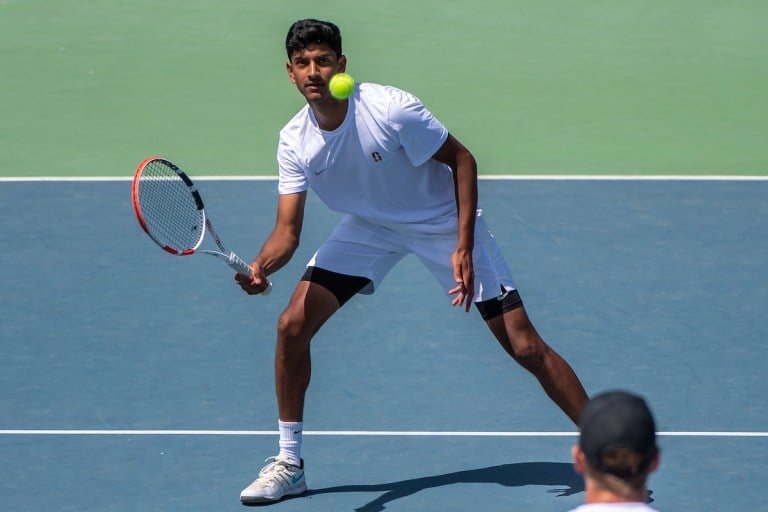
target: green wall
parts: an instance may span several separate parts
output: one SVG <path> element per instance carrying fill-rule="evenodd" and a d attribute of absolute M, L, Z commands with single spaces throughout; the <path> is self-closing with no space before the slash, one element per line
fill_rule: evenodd
<path fill-rule="evenodd" d="M 175 160 L 192 174 L 275 174 L 275 149 L 278 129 L 302 106 L 302 99 L 285 77 L 283 41 L 289 24 L 302 16 L 330 19 L 341 25 L 350 73 L 358 80 L 388 83 L 412 91 L 475 153 L 484 174 L 768 174 L 768 29 L 768 2 L 751 0 L 734 2 L 594 0 L 502 1 L 287 1 L 168 1 L 0 0 L 0 176 L 128 176 L 143 157 L 157 153 Z"/>

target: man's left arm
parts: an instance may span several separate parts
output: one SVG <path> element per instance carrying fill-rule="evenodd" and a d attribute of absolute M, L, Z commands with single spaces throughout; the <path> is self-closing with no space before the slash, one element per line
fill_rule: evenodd
<path fill-rule="evenodd" d="M 452 256 L 452 263 L 454 271 L 454 279 L 458 285 L 448 292 L 456 296 L 451 304 L 463 306 L 469 312 L 474 294 L 474 274 L 472 258 L 472 253 L 474 246 L 474 232 L 478 198 L 477 181 L 477 165 L 475 159 L 466 147 L 449 133 L 447 139 L 432 158 L 446 164 L 452 169 L 457 207 L 458 223 L 458 236 L 456 249 Z"/>

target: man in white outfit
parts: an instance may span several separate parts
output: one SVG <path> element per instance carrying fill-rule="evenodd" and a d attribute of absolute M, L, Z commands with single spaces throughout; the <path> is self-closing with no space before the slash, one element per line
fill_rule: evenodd
<path fill-rule="evenodd" d="M 346 70 L 347 60 L 342 51 L 340 30 L 333 23 L 306 18 L 291 25 L 286 40 L 288 77 L 308 103 L 281 129 L 278 149 L 279 193 L 275 226 L 252 263 L 252 276 L 236 276 L 237 283 L 250 295 L 265 291 L 268 277 L 289 262 L 299 244 L 307 192 L 310 188 L 328 207 L 345 215 L 328 238 L 317 250 L 278 321 L 275 363 L 275 377 L 278 409 L 279 453 L 269 459 L 256 480 L 241 493 L 242 503 L 264 503 L 303 493 L 307 488 L 301 454 L 304 402 L 311 374 L 310 341 L 319 328 L 355 294 L 372 294 L 395 264 L 407 254 L 414 254 L 436 278 L 445 292 L 446 303 L 469 311 L 473 303 L 504 350 L 538 379 L 548 396 L 576 423 L 587 394 L 568 363 L 542 340 L 529 319 L 505 261 L 478 208 L 476 159 L 413 95 L 393 87 L 359 82 L 350 97 L 341 101 L 332 97 L 327 87 L 332 76 Z"/>
<path fill-rule="evenodd" d="M 655 422 L 649 407 L 641 397 L 624 391 L 611 391 L 594 396 L 584 407 L 579 422 L 580 433 L 579 442 L 572 449 L 575 470 L 584 476 L 586 495 L 585 503 L 570 512 L 658 512 L 647 505 L 648 497 L 647 484 L 650 474 L 658 468 L 660 455 L 656 440 Z"/>

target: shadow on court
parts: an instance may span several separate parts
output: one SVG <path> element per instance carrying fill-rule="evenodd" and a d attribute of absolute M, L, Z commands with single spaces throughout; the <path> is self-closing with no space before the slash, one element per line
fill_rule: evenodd
<path fill-rule="evenodd" d="M 385 510 L 388 503 L 417 493 L 424 490 L 456 484 L 479 483 L 497 484 L 508 487 L 518 487 L 530 485 L 554 486 L 559 488 L 548 491 L 559 496 L 568 496 L 584 491 L 583 479 L 574 472 L 571 463 L 530 462 L 508 464 L 431 476 L 380 484 L 360 485 L 346 485 L 310 490 L 301 497 L 308 497 L 322 494 L 360 492 L 383 493 L 379 497 L 356 509 L 357 512 L 375 512 Z"/>

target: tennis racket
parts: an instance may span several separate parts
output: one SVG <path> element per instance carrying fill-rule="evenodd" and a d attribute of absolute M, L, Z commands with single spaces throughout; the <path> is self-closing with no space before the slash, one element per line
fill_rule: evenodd
<path fill-rule="evenodd" d="M 252 268 L 233 252 L 226 249 L 205 212 L 202 197 L 187 174 L 169 160 L 157 156 L 144 159 L 138 166 L 135 172 L 132 185 L 132 204 L 139 224 L 152 240 L 168 253 L 183 256 L 199 253 L 209 254 L 222 260 L 239 274 L 251 276 Z M 207 230 L 218 247 L 219 251 L 199 249 Z M 271 293 L 272 283 L 268 281 L 268 287 L 261 293 L 265 295 Z"/>

